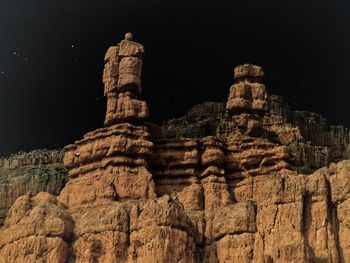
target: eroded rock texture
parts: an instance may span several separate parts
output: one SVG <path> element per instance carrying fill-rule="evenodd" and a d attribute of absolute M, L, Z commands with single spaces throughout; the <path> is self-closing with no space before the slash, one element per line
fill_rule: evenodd
<path fill-rule="evenodd" d="M 104 93 L 107 98 L 107 111 L 105 121 L 105 125 L 109 125 L 117 123 L 121 123 L 130 121 L 133 122 L 143 121 L 148 118 L 148 106 L 146 102 L 138 99 L 142 92 L 141 83 L 141 74 L 144 52 L 144 47 L 140 44 L 132 41 L 133 37 L 131 33 L 131 34 L 117 45 L 109 48 L 105 56 L 105 68 L 103 73 Z"/>
<path fill-rule="evenodd" d="M 63 158 L 64 152 L 60 150 L 37 150 L 27 153 L 19 153 L 6 158 L 0 159 L 0 226 L 2 226 L 8 210 L 14 203 L 17 198 L 22 195 L 30 192 L 34 195 L 42 191 L 45 191 L 57 195 L 61 191 L 68 179 L 67 172 L 63 164 Z"/>
<path fill-rule="evenodd" d="M 295 166 L 303 173 L 310 173 L 316 169 L 327 166 L 331 163 L 350 158 L 350 130 L 340 125 L 336 126 L 328 124 L 327 120 L 317 113 L 302 111 L 291 111 L 288 105 L 284 103 L 281 97 L 274 95 L 270 95 L 267 99 L 268 110 L 264 116 L 262 124 L 265 132 L 260 136 L 271 141 L 287 146 L 293 157 Z M 184 116 L 177 119 L 172 119 L 163 123 L 162 127 L 164 134 L 167 138 L 201 138 L 207 136 L 218 136 L 223 134 L 226 137 L 225 133 L 230 134 L 231 130 L 230 121 L 225 106 L 225 102 L 207 102 L 195 106 Z"/>
<path fill-rule="evenodd" d="M 80 140 L 65 148 L 64 165 L 69 171 L 70 179 L 58 197 L 43 192 L 35 196 L 28 194 L 20 197 L 12 207 L 0 232 L 0 262 L 184 262 L 248 262 L 261 263 L 284 262 L 350 262 L 350 216 L 350 161 L 341 161 L 307 175 L 298 172 L 299 165 L 290 145 L 294 142 L 303 143 L 301 130 L 277 119 L 286 115 L 272 112 L 265 86 L 262 81 L 264 74 L 263 69 L 249 63 L 235 68 L 235 82 L 229 92 L 227 104 L 207 103 L 208 116 L 201 106 L 194 109 L 206 118 L 191 125 L 201 136 L 180 137 L 164 136 L 160 128 L 146 121 L 147 115 L 143 114 L 146 103 L 140 100 L 141 93 L 140 74 L 144 50 L 142 46 L 132 41 L 132 35 L 128 33 L 122 42 L 107 51 L 104 75 L 105 94 L 108 98 L 108 103 L 105 127 L 89 132 Z M 167 136 L 171 127 L 174 121 L 165 126 Z M 204 126 L 209 118 L 211 126 Z"/>

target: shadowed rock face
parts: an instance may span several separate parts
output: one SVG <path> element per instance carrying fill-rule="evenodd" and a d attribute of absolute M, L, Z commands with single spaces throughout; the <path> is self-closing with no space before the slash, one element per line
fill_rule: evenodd
<path fill-rule="evenodd" d="M 67 170 L 64 168 L 63 161 L 64 150 L 36 150 L 28 153 L 21 153 L 13 155 L 7 158 L 0 159 L 0 226 L 2 226 L 8 210 L 13 204 L 18 197 L 29 192 L 35 195 L 40 192 L 45 191 L 57 195 L 58 195 L 68 180 Z"/>
<path fill-rule="evenodd" d="M 302 130 L 290 124 L 282 104 L 273 104 L 273 99 L 269 98 L 262 80 L 264 73 L 260 67 L 249 64 L 238 66 L 235 70 L 235 82 L 229 92 L 227 103 L 209 103 L 194 108 L 183 119 L 170 121 L 163 125 L 164 135 L 159 127 L 146 121 L 146 102 L 141 100 L 142 91 L 140 77 L 144 49 L 140 44 L 133 42 L 131 34 L 127 34 L 124 41 L 108 50 L 105 58 L 104 83 L 108 102 L 105 127 L 85 134 L 83 138 L 65 148 L 64 163 L 70 179 L 58 196 L 42 193 L 35 195 L 27 194 L 18 198 L 8 213 L 4 226 L 0 231 L 0 262 L 188 262 L 253 262 L 257 263 L 286 262 L 350 262 L 350 222 L 350 161 L 341 161 L 318 170 L 307 176 L 298 171 L 306 159 L 296 157 L 292 144 L 300 145 L 312 137 L 302 137 Z M 312 143 L 337 144 L 336 137 L 346 146 L 345 135 L 337 130 L 336 136 L 313 141 Z M 346 152 L 343 148 L 339 148 L 339 158 Z M 192 136 L 180 136 L 188 132 Z"/>
<path fill-rule="evenodd" d="M 276 143 L 287 146 L 292 156 L 293 163 L 298 170 L 304 173 L 310 173 L 316 169 L 327 166 L 331 163 L 350 158 L 350 131 L 342 125 L 335 126 L 329 124 L 320 114 L 304 111 L 292 111 L 286 103 L 285 104 L 280 96 L 272 95 L 267 98 L 267 111 L 263 118 L 263 128 L 265 132 L 260 136 Z M 162 129 L 166 138 L 201 138 L 207 136 L 216 136 L 230 134 L 230 130 L 228 114 L 225 108 L 225 102 L 205 102 L 202 104 L 196 105 L 186 113 L 183 117 L 166 121 L 162 124 Z"/>

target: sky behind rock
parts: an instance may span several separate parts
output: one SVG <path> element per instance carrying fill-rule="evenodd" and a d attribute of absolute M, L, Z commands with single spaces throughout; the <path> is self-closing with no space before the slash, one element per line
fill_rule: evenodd
<path fill-rule="evenodd" d="M 22 150 L 46 147 L 50 148 L 61 147 L 81 138 L 84 133 L 102 126 L 105 110 L 102 82 L 103 56 L 108 47 L 119 42 L 127 31 L 133 32 L 135 40 L 145 45 L 146 55 L 143 71 L 144 98 L 150 103 L 151 119 L 158 123 L 165 119 L 181 116 L 193 105 L 208 100 L 225 100 L 233 80 L 233 70 L 236 65 L 249 62 L 260 65 L 265 69 L 269 93 L 282 95 L 292 108 L 319 112 L 335 124 L 343 124 L 350 127 L 349 109 L 350 29 L 350 5 L 348 1 L 204 1 L 150 1 L 120 0 L 116 1 L 18 0 L 0 1 L 0 155 Z"/>

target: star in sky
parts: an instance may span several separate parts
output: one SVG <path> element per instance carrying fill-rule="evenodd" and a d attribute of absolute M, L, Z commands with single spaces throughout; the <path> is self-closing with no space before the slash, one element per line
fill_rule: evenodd
<path fill-rule="evenodd" d="M 17 51 L 13 51 L 13 56 L 17 57 L 21 57 L 21 54 Z"/>
<path fill-rule="evenodd" d="M 24 62 L 29 62 L 29 58 L 27 57 L 22 56 L 19 52 L 15 50 L 15 51 L 12 52 L 12 55 L 15 57 L 21 58 L 19 59 L 26 61 Z"/>

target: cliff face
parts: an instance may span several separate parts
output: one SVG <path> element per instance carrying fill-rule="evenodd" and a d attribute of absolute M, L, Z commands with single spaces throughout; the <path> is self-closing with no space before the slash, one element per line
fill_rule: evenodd
<path fill-rule="evenodd" d="M 280 144 L 286 145 L 293 156 L 294 161 L 293 163 L 301 172 L 310 173 L 314 170 L 328 165 L 332 162 L 350 158 L 350 130 L 340 125 L 336 126 L 328 124 L 328 121 L 319 114 L 305 111 L 292 111 L 288 105 L 282 101 L 282 97 L 274 95 L 268 96 L 268 110 L 263 119 L 263 126 L 265 130 L 263 137 Z M 191 109 L 183 117 L 169 120 L 163 123 L 162 128 L 164 135 L 168 138 L 200 138 L 206 136 L 217 136 L 218 133 L 225 132 L 225 125 L 229 118 L 226 111 L 225 102 L 206 102 L 195 106 Z"/>
<path fill-rule="evenodd" d="M 303 138 L 302 130 L 290 123 L 291 119 L 283 104 L 273 104 L 262 81 L 264 73 L 260 67 L 248 64 L 238 66 L 235 70 L 235 78 L 226 103 L 207 103 L 203 106 L 197 106 L 182 119 L 169 121 L 163 127 L 165 134 L 154 124 L 147 122 L 148 110 L 147 102 L 140 100 L 142 91 L 140 78 L 144 51 L 143 46 L 132 41 L 132 35 L 127 34 L 125 40 L 108 50 L 105 59 L 104 81 L 107 104 L 105 127 L 85 134 L 83 138 L 65 148 L 64 163 L 70 179 L 58 196 L 42 192 L 34 196 L 29 193 L 18 198 L 8 213 L 4 226 L 0 231 L 0 262 L 200 262 L 253 262 L 257 263 L 288 262 L 350 262 L 350 161 L 341 161 L 305 175 L 299 171 L 310 165 L 306 158 L 296 156 L 292 145 L 316 147 L 307 142 L 317 131 L 310 118 L 303 121 L 309 124 L 310 137 Z M 329 150 L 331 158 L 340 158 L 346 155 L 346 135 L 330 130 L 311 143 Z M 339 146 L 339 155 L 335 157 L 336 149 L 333 143 Z M 310 155 L 317 156 L 312 149 Z"/>
<path fill-rule="evenodd" d="M 35 194 L 43 191 L 58 195 L 68 179 L 68 175 L 63 163 L 63 158 L 64 152 L 59 150 L 36 150 L 28 153 L 21 153 L 5 158 L 0 159 L 0 226 L 2 226 L 8 210 L 13 204 L 18 197 L 28 192 Z"/>

